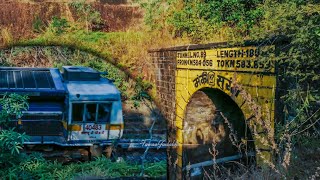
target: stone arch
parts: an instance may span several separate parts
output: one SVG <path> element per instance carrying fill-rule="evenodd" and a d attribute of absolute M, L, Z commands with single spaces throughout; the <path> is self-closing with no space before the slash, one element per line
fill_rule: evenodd
<path fill-rule="evenodd" d="M 191 164 L 195 164 L 210 160 L 214 158 L 220 158 L 238 155 L 244 152 L 254 152 L 254 147 L 253 138 L 250 130 L 245 121 L 245 117 L 242 111 L 236 102 L 227 94 L 220 89 L 204 87 L 194 92 L 191 96 L 185 109 L 184 115 L 183 128 L 183 165 L 184 167 Z M 213 149 L 218 153 L 215 157 L 210 153 Z"/>

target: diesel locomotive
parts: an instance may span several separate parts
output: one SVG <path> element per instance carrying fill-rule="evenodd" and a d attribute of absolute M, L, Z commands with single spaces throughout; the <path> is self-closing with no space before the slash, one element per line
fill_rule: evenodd
<path fill-rule="evenodd" d="M 120 92 L 113 83 L 113 81 L 103 77 L 101 73 L 91 68 L 76 66 L 63 66 L 62 72 L 56 68 L 24 68 L 0 67 L 0 94 L 13 93 L 28 95 L 29 110 L 23 112 L 23 115 L 12 122 L 12 126 L 15 126 L 18 131 L 24 132 L 29 136 L 29 140 L 24 143 L 27 145 L 48 145 L 69 146 L 104 147 L 109 145 L 114 141 L 122 137 L 124 125 Z"/>

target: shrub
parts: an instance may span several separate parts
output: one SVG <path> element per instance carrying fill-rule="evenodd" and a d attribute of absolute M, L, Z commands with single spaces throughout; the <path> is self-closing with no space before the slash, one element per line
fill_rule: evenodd
<path fill-rule="evenodd" d="M 19 162 L 20 151 L 23 147 L 23 143 L 29 138 L 24 134 L 17 133 L 13 127 L 13 129 L 9 128 L 9 122 L 13 119 L 22 117 L 22 111 L 27 110 L 28 106 L 26 101 L 28 97 L 15 94 L 10 94 L 8 95 L 4 95 L 2 99 L 0 99 L 0 108 L 1 106 L 0 118 L 0 167 L 2 167 L 15 164 L 15 163 Z"/>
<path fill-rule="evenodd" d="M 67 31 L 65 30 L 70 27 L 67 20 L 64 18 L 53 17 L 51 22 L 49 26 L 49 29 L 55 34 L 59 35 Z"/>

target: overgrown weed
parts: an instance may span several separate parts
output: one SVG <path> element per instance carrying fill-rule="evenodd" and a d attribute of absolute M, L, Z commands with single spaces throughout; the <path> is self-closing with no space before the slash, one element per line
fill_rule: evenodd
<path fill-rule="evenodd" d="M 14 40 L 14 39 L 11 33 L 9 28 L 1 28 L 0 39 L 0 43 L 2 43 L 2 46 L 8 46 L 12 44 L 13 44 Z"/>
<path fill-rule="evenodd" d="M 44 159 L 38 155 L 31 155 L 26 157 L 21 163 L 16 165 L 9 168 L 5 168 L 0 170 L 0 174 L 3 179 L 37 179 L 41 178 L 52 179 L 69 179 L 85 177 L 105 178 L 116 177 L 131 177 L 138 176 L 141 170 L 139 164 L 130 164 L 124 161 L 122 162 L 111 162 L 111 160 L 104 157 L 95 159 L 94 161 L 83 163 L 64 165 L 55 161 L 51 162 Z M 150 163 L 146 163 L 145 174 L 148 177 L 157 177 L 164 176 L 166 172 L 166 162 L 160 161 L 161 162 Z"/>
<path fill-rule="evenodd" d="M 233 87 L 239 90 L 241 98 L 246 100 L 243 108 L 247 108 L 253 116 L 247 124 L 252 131 L 255 142 L 255 150 L 257 161 L 257 167 L 254 163 L 248 166 L 244 163 L 231 161 L 223 164 L 214 164 L 210 171 L 203 169 L 205 177 L 211 179 L 275 179 L 298 178 L 307 178 L 309 176 L 314 179 L 319 176 L 320 159 L 318 157 L 320 148 L 319 147 L 319 136 L 318 132 L 311 129 L 310 125 L 304 125 L 308 128 L 301 128 L 301 124 L 290 126 L 292 121 L 286 122 L 282 125 L 285 129 L 277 127 L 273 128 L 273 122 L 270 115 L 271 113 L 269 107 L 260 105 L 256 102 L 252 95 L 245 90 L 241 85 L 233 81 Z M 215 162 L 220 151 L 216 148 L 216 144 L 213 142 L 209 152 L 212 156 L 212 160 Z M 221 113 L 221 115 L 224 119 L 227 126 L 232 134 L 236 135 L 232 126 L 226 117 Z M 234 146 L 238 147 L 240 154 L 242 148 L 232 141 L 236 137 L 229 137 Z M 233 170 L 224 166 L 229 163 L 235 164 L 237 168 L 232 168 Z M 260 149 L 269 149 L 267 153 Z M 310 130 L 314 133 L 311 134 L 306 130 Z M 296 129 L 303 129 L 303 131 L 299 131 Z M 299 108 L 305 108 L 303 105 Z M 307 124 L 313 124 L 312 121 Z M 304 165 L 301 164 L 302 161 Z"/>

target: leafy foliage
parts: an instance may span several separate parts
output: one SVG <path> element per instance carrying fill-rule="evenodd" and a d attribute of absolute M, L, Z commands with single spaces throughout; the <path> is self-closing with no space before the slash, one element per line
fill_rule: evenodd
<path fill-rule="evenodd" d="M 136 85 L 135 83 L 135 88 L 134 88 L 136 93 L 135 94 L 131 99 L 134 100 L 134 106 L 137 107 L 141 104 L 138 103 L 144 99 L 152 100 L 151 99 L 150 95 L 148 95 L 147 90 L 151 88 L 153 86 L 150 83 L 146 82 L 143 81 L 142 78 L 137 78 Z"/>
<path fill-rule="evenodd" d="M 0 102 L 1 107 L 0 118 L 0 167 L 3 166 L 13 165 L 19 161 L 20 151 L 23 147 L 23 143 L 29 138 L 25 134 L 21 134 L 15 131 L 15 129 L 9 129 L 9 121 L 16 117 L 19 118 L 22 116 L 22 111 L 27 110 L 28 108 L 27 97 L 15 94 L 10 94 L 8 95 L 4 95 Z"/>
<path fill-rule="evenodd" d="M 208 0 L 204 1 L 200 0 L 172 0 L 168 1 L 156 0 L 140 3 L 145 10 L 146 8 L 145 23 L 153 29 L 161 29 L 166 26 L 176 36 L 183 36 L 184 34 L 190 37 L 195 42 L 199 42 L 212 37 L 214 33 L 219 33 L 219 31 L 225 27 L 233 28 L 232 32 L 242 36 L 247 35 L 250 29 L 262 18 L 263 10 L 260 6 L 263 1 L 261 0 L 227 0 L 223 1 L 213 0 Z"/>
<path fill-rule="evenodd" d="M 284 107 L 283 111 L 287 125 L 282 127 L 280 133 L 283 133 L 284 129 L 289 128 L 290 134 L 293 135 L 297 135 L 309 124 L 313 124 L 316 119 L 310 118 L 315 111 L 316 106 L 312 105 L 316 102 L 320 100 L 320 96 L 319 92 L 320 86 L 320 58 L 319 60 L 320 53 L 319 49 L 320 45 L 320 37 L 317 33 L 319 30 L 320 16 L 320 5 L 311 1 L 306 2 L 304 1 L 294 0 L 296 1 L 267 1 L 263 6 L 264 12 L 265 12 L 259 28 L 253 28 L 251 35 L 252 39 L 263 39 L 272 35 L 281 36 L 285 36 L 289 39 L 289 43 L 281 48 L 277 59 L 281 69 L 279 76 L 279 80 L 281 81 L 279 88 L 283 90 L 282 97 Z M 315 125 L 311 129 L 315 130 Z"/>
<path fill-rule="evenodd" d="M 52 32 L 58 35 L 62 34 L 63 33 L 67 31 L 65 30 L 71 26 L 69 25 L 67 20 L 64 18 L 53 17 L 52 20 L 51 24 L 50 22 L 49 28 Z"/>
<path fill-rule="evenodd" d="M 23 148 L 23 144 L 28 138 L 24 133 L 22 134 L 19 133 L 14 131 L 14 129 L 10 129 L 8 130 L 0 130 L 0 167 L 3 166 L 13 165 L 19 161 L 20 150 Z"/>
<path fill-rule="evenodd" d="M 96 24 L 102 23 L 102 21 L 100 13 L 94 9 L 91 5 L 91 4 L 85 2 L 85 0 L 79 0 L 81 1 L 76 1 L 71 3 L 71 6 L 76 9 L 78 17 L 78 22 L 85 27 L 87 33 L 90 30 L 92 30 L 93 25 Z"/>
<path fill-rule="evenodd" d="M 33 26 L 33 31 L 37 33 L 40 33 L 45 30 L 45 26 L 40 17 L 38 16 L 36 16 L 33 21 L 32 28 Z"/>
<path fill-rule="evenodd" d="M 164 28 L 166 27 L 166 19 L 169 17 L 166 15 L 170 14 L 168 7 L 174 7 L 172 6 L 166 6 L 167 3 L 171 5 L 172 2 L 175 2 L 171 0 L 167 1 L 159 0 L 155 0 L 147 1 L 136 0 L 136 2 L 138 2 L 142 5 L 140 6 L 146 10 L 144 17 L 144 20 L 151 30 L 155 30 L 160 31 Z"/>
<path fill-rule="evenodd" d="M 90 162 L 66 165 L 56 162 L 50 162 L 35 154 L 27 156 L 19 165 L 4 169 L 0 169 L 0 176 L 5 179 L 9 178 L 14 179 L 38 179 L 42 178 L 51 179 L 62 179 L 85 178 L 100 178 L 123 177 L 128 177 L 137 176 L 140 172 L 140 166 L 137 164 L 129 164 L 125 161 L 121 162 L 111 162 L 111 160 L 103 157 Z M 146 172 L 145 174 L 150 177 L 157 177 L 165 175 L 166 171 L 166 162 L 160 161 L 161 162 L 149 163 L 147 165 Z"/>
<path fill-rule="evenodd" d="M 0 125 L 5 126 L 6 126 L 9 121 L 12 120 L 12 117 L 16 118 L 20 118 L 22 115 L 22 111 L 24 111 L 28 109 L 28 105 L 27 101 L 28 97 L 27 96 L 23 96 L 16 94 L 8 94 L 10 95 L 5 94 L 0 101 L 1 110 L 0 113 Z"/>

